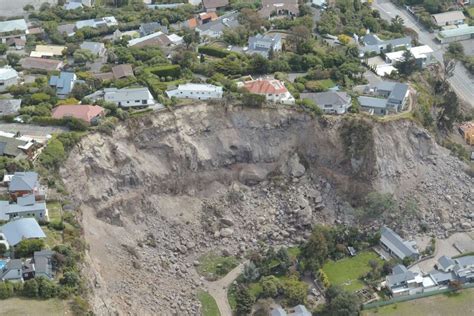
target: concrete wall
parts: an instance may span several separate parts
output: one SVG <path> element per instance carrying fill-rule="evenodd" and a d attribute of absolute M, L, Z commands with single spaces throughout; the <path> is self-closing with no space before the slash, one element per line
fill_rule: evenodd
<path fill-rule="evenodd" d="M 0 16 L 8 17 L 15 16 L 19 16 L 23 15 L 24 11 L 23 12 L 23 7 L 29 4 L 33 5 L 35 9 L 38 9 L 42 4 L 47 2 L 51 4 L 57 4 L 57 0 L 18 0 L 14 1 L 8 0 L 0 0 Z"/>

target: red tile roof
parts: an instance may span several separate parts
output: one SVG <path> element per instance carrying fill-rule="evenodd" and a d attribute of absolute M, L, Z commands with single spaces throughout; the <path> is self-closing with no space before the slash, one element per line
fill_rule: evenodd
<path fill-rule="evenodd" d="M 244 85 L 245 88 L 248 92 L 256 94 L 280 94 L 288 92 L 287 88 L 284 85 L 281 81 L 275 79 L 267 80 L 256 80 L 245 82 Z"/>
<path fill-rule="evenodd" d="M 99 106 L 89 105 L 62 105 L 55 107 L 52 111 L 52 117 L 58 119 L 66 117 L 73 117 L 84 121 L 90 123 L 94 117 L 100 116 L 104 114 L 104 108 Z"/>

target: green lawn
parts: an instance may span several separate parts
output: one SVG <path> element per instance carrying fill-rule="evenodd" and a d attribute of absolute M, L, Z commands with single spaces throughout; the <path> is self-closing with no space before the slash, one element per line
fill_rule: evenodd
<path fill-rule="evenodd" d="M 52 249 L 55 246 L 63 243 L 63 240 L 61 231 L 58 231 L 50 228 L 46 226 L 43 226 L 42 228 L 46 236 L 45 242 L 48 247 Z"/>
<path fill-rule="evenodd" d="M 30 316 L 43 315 L 54 316 L 65 315 L 70 314 L 65 311 L 65 302 L 58 299 L 42 300 L 38 300 L 18 298 L 11 298 L 0 301 L 0 316 Z"/>
<path fill-rule="evenodd" d="M 323 80 L 317 80 L 318 83 L 322 85 L 325 89 L 329 89 L 335 86 L 336 84 L 330 79 L 325 79 Z"/>
<path fill-rule="evenodd" d="M 371 315 L 408 315 L 413 316 L 436 315 L 451 315 L 455 316 L 460 315 L 472 315 L 474 311 L 474 289 L 467 289 L 458 293 L 442 294 L 389 305 L 374 309 L 367 310 L 362 312 L 362 315 L 368 316 Z"/>
<path fill-rule="evenodd" d="M 61 202 L 47 202 L 47 207 L 50 221 L 61 221 L 62 207 L 60 203 Z"/>
<path fill-rule="evenodd" d="M 474 18 L 474 7 L 471 7 L 467 9 L 468 13 L 471 18 Z"/>
<path fill-rule="evenodd" d="M 197 268 L 198 273 L 204 277 L 209 280 L 216 280 L 225 275 L 239 264 L 238 260 L 234 257 L 225 257 L 212 252 L 204 255 L 199 258 L 199 265 Z"/>
<path fill-rule="evenodd" d="M 301 253 L 301 249 L 298 247 L 291 247 L 287 249 L 291 260 L 296 260 L 300 253 Z"/>
<path fill-rule="evenodd" d="M 326 274 L 331 284 L 342 286 L 345 290 L 353 292 L 363 288 L 365 286 L 363 282 L 358 279 L 371 270 L 369 263 L 370 260 L 377 260 L 380 264 L 382 261 L 375 252 L 369 251 L 359 252 L 355 257 L 350 257 L 337 261 L 329 261 L 323 266 L 323 270 Z"/>
<path fill-rule="evenodd" d="M 205 316 L 220 316 L 220 313 L 218 307 L 214 298 L 208 293 L 204 291 L 200 290 L 197 295 L 200 302 L 201 302 L 202 308 L 202 315 Z"/>

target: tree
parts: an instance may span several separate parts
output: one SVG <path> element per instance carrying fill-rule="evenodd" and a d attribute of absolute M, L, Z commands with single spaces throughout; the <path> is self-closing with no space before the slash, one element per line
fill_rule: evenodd
<path fill-rule="evenodd" d="M 391 31 L 397 33 L 401 33 L 403 32 L 404 24 L 404 20 L 398 15 L 395 16 L 395 17 L 391 19 L 391 23 L 390 27 Z"/>
<path fill-rule="evenodd" d="M 87 95 L 91 93 L 91 90 L 88 84 L 81 82 L 77 82 L 79 83 L 75 83 L 72 90 L 70 95 L 74 98 L 78 100 L 80 100 L 84 98 Z"/>
<path fill-rule="evenodd" d="M 60 162 L 62 162 L 65 158 L 65 152 L 63 144 L 59 140 L 52 138 L 42 152 L 39 157 L 40 162 L 47 168 L 54 168 L 58 167 Z"/>
<path fill-rule="evenodd" d="M 464 55 L 464 46 L 459 42 L 453 42 L 449 44 L 448 47 L 447 51 L 449 55 L 450 55 L 454 58 L 459 59 L 463 57 Z"/>
<path fill-rule="evenodd" d="M 76 49 L 73 54 L 74 62 L 78 64 L 84 64 L 87 62 L 93 62 L 95 58 L 94 54 L 90 51 L 85 49 Z"/>
<path fill-rule="evenodd" d="M 0 246 L 0 257 L 6 256 L 5 255 L 7 251 L 7 248 L 5 244 L 1 243 Z"/>
<path fill-rule="evenodd" d="M 269 276 L 261 277 L 260 284 L 262 287 L 262 296 L 265 297 L 269 297 L 273 298 L 277 296 L 281 288 L 281 284 L 280 280 L 276 277 L 272 275 Z"/>
<path fill-rule="evenodd" d="M 68 287 L 75 288 L 79 286 L 80 282 L 80 278 L 78 274 L 76 272 L 72 271 L 66 271 L 63 275 L 59 282 L 60 284 Z"/>
<path fill-rule="evenodd" d="M 449 283 L 449 288 L 453 290 L 455 292 L 457 292 L 461 290 L 462 288 L 462 283 L 458 280 L 451 280 Z"/>
<path fill-rule="evenodd" d="M 440 110 L 437 117 L 437 125 L 440 130 L 449 131 L 453 129 L 454 124 L 459 118 L 459 101 L 456 94 L 450 89 L 444 95 L 441 102 L 436 105 Z"/>
<path fill-rule="evenodd" d="M 6 44 L 0 43 L 0 55 L 4 55 L 8 49 L 8 46 Z"/>
<path fill-rule="evenodd" d="M 0 282 L 0 299 L 6 299 L 12 297 L 14 293 L 14 289 L 12 284 L 11 283 L 7 281 L 2 281 L 4 282 Z"/>
<path fill-rule="evenodd" d="M 7 56 L 7 60 L 9 65 L 13 67 L 18 65 L 19 62 L 21 58 L 20 55 L 19 55 L 15 53 L 8 53 Z"/>
<path fill-rule="evenodd" d="M 260 54 L 253 54 L 250 59 L 250 72 L 251 72 L 255 74 L 267 74 L 269 71 L 269 63 L 268 59 L 264 57 Z"/>
<path fill-rule="evenodd" d="M 190 46 L 195 43 L 199 43 L 200 39 L 200 36 L 198 32 L 194 30 L 185 29 L 185 33 L 183 36 L 183 40 L 186 45 L 187 48 L 189 49 Z"/>
<path fill-rule="evenodd" d="M 451 78 L 454 74 L 455 69 L 456 65 L 456 61 L 453 57 L 448 54 L 444 54 L 443 57 L 443 79 L 445 83 L 447 82 L 449 78 Z"/>
<path fill-rule="evenodd" d="M 38 297 L 39 293 L 39 287 L 37 282 L 36 279 L 31 279 L 26 281 L 25 282 L 23 288 L 22 294 L 27 297 L 34 298 Z"/>
<path fill-rule="evenodd" d="M 360 302 L 357 296 L 351 293 L 341 290 L 333 292 L 333 295 L 336 294 L 335 296 L 331 297 L 325 307 L 325 312 L 329 315 L 352 316 L 358 315 L 360 310 Z"/>
<path fill-rule="evenodd" d="M 243 93 L 242 96 L 242 104 L 245 106 L 254 108 L 258 108 L 262 107 L 265 102 L 266 99 L 264 95 L 261 95 L 249 93 Z"/>
<path fill-rule="evenodd" d="M 39 251 L 43 249 L 44 247 L 44 241 L 40 239 L 25 239 L 21 241 L 20 242 L 20 243 L 16 245 L 15 250 L 15 257 L 20 258 L 31 257 L 35 251 Z"/>
<path fill-rule="evenodd" d="M 244 269 L 242 275 L 245 281 L 250 282 L 254 281 L 258 279 L 260 275 L 258 270 L 254 263 L 252 261 L 250 262 L 244 266 Z"/>
<path fill-rule="evenodd" d="M 236 311 L 237 315 L 247 315 L 251 312 L 253 304 L 255 299 L 252 296 L 248 290 L 248 288 L 242 285 L 238 287 L 236 295 Z"/>
<path fill-rule="evenodd" d="M 38 287 L 38 297 L 45 299 L 51 298 L 57 296 L 58 290 L 58 286 L 52 281 L 43 276 L 39 276 L 41 277 L 36 277 L 35 280 L 37 281 Z"/>
<path fill-rule="evenodd" d="M 290 30 L 290 34 L 286 37 L 286 42 L 291 48 L 295 52 L 300 54 L 308 52 L 307 44 L 311 44 L 312 35 L 311 30 L 307 27 L 303 25 L 293 26 Z"/>
<path fill-rule="evenodd" d="M 308 290 L 308 285 L 304 282 L 298 280 L 294 278 L 290 278 L 284 283 L 283 288 L 284 295 L 286 299 L 289 306 L 293 306 L 301 304 L 305 304 Z"/>
<path fill-rule="evenodd" d="M 327 258 L 329 253 L 328 246 L 328 242 L 322 230 L 322 226 L 316 226 L 313 230 L 311 235 L 309 239 L 306 244 L 302 248 L 301 254 L 305 259 L 305 266 L 306 270 L 311 271 L 317 271 Z"/>
<path fill-rule="evenodd" d="M 419 68 L 416 60 L 412 53 L 408 50 L 407 50 L 403 53 L 402 57 L 402 61 L 398 62 L 397 67 L 399 71 L 400 74 L 407 76 L 411 75 L 411 74 Z"/>

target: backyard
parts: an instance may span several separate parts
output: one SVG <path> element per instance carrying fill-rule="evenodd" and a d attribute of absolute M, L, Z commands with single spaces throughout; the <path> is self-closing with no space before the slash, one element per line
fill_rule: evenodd
<path fill-rule="evenodd" d="M 58 299 L 42 300 L 37 300 L 18 298 L 9 298 L 0 302 L 0 315 L 17 316 L 21 315 L 22 316 L 47 315 L 51 316 L 62 315 L 67 314 L 65 306 L 66 301 L 62 301 Z"/>
<path fill-rule="evenodd" d="M 412 316 L 433 315 L 472 315 L 474 311 L 474 289 L 468 289 L 457 293 L 453 293 L 437 295 L 389 305 L 383 307 L 367 310 L 362 312 L 362 315 L 366 316 L 373 315 L 408 315 Z"/>
<path fill-rule="evenodd" d="M 323 266 L 323 270 L 327 276 L 331 284 L 341 286 L 348 291 L 354 292 L 365 287 L 365 284 L 359 279 L 372 269 L 369 267 L 369 261 L 375 260 L 381 263 L 383 262 L 375 252 L 369 251 L 364 251 L 353 257 L 345 258 L 338 261 L 329 261 Z"/>

